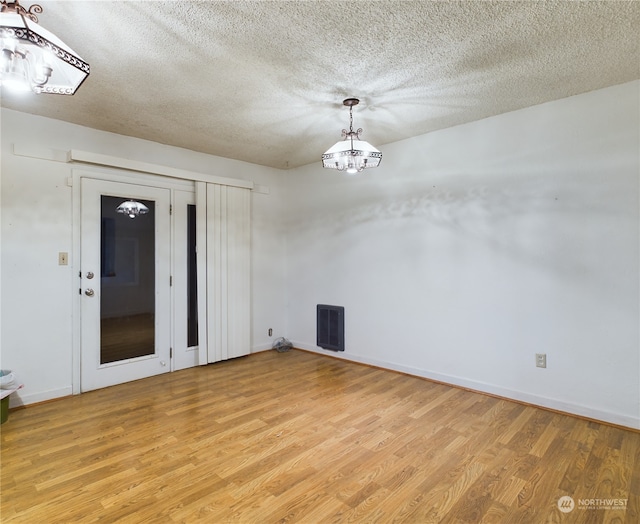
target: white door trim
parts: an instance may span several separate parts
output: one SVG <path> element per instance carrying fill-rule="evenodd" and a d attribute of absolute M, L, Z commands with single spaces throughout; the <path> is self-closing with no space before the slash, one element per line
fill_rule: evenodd
<path fill-rule="evenodd" d="M 124 170 L 130 173 L 137 172 L 190 181 L 200 181 L 222 185 L 252 189 L 255 185 L 252 181 L 205 173 L 201 173 L 167 166 L 96 153 L 73 149 L 69 150 L 52 149 L 35 146 L 31 143 L 15 143 L 13 147 L 13 153 L 18 156 L 47 160 L 64 163 L 91 166 L 99 166 L 103 168 L 116 168 Z M 268 189 L 261 185 L 258 192 L 268 193 Z"/>

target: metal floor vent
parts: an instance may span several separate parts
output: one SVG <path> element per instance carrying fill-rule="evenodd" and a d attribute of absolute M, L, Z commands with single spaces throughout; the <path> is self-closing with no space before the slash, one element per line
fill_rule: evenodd
<path fill-rule="evenodd" d="M 317 345 L 323 348 L 338 351 L 344 351 L 345 346 L 344 341 L 344 307 L 319 304 L 317 306 Z"/>

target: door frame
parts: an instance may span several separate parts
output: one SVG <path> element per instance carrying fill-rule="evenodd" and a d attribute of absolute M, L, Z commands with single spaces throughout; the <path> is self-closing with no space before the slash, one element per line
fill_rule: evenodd
<path fill-rule="evenodd" d="M 198 346 L 187 346 L 187 323 L 180 323 L 180 313 L 188 310 L 187 293 L 188 283 L 187 253 L 184 247 L 187 243 L 187 229 L 179 229 L 180 222 L 187 226 L 187 206 L 196 204 L 195 193 L 181 190 L 172 190 L 172 199 L 173 212 L 171 224 L 171 257 L 173 284 L 171 288 L 172 320 L 172 346 L 171 371 L 175 371 L 198 365 Z"/>
<path fill-rule="evenodd" d="M 81 360 L 82 356 L 81 319 L 81 302 L 82 296 L 79 292 L 82 288 L 81 267 L 81 178 L 87 178 L 161 188 L 170 190 L 170 200 L 173 205 L 175 191 L 195 192 L 195 181 L 187 179 L 183 179 L 106 167 L 83 166 L 72 169 L 72 175 L 66 182 L 72 189 L 72 243 L 73 249 L 70 263 L 75 280 L 72 289 L 74 297 L 72 311 L 72 394 L 81 394 Z M 171 315 L 170 341 L 172 348 L 175 334 L 174 323 L 175 315 Z M 174 261 L 172 256 L 170 273 L 174 272 Z M 173 252 L 173 236 L 169 241 Z M 170 230 L 174 227 L 172 216 Z M 173 303 L 173 292 L 169 294 Z M 171 370 L 173 370 L 173 359 L 171 359 Z"/>

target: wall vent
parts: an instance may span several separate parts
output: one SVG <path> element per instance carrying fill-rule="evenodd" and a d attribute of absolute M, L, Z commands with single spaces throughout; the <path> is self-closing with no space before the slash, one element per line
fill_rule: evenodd
<path fill-rule="evenodd" d="M 344 351 L 344 307 L 319 304 L 317 306 L 317 345 L 323 348 L 338 351 Z"/>

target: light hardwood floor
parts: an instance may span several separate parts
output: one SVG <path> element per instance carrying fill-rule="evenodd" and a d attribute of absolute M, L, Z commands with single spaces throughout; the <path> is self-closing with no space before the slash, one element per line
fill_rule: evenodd
<path fill-rule="evenodd" d="M 8 421 L 2 426 L 1 521 L 29 523 L 154 522 L 261 523 L 289 522 L 528 523 L 640 523 L 640 434 L 387 371 L 295 350 L 285 353 L 269 351 L 230 361 L 142 380 L 11 412 Z M 567 514 L 558 510 L 558 498 L 571 495 L 577 507 Z M 617 509 L 603 509 L 602 502 L 585 503 L 585 499 L 617 499 Z"/>

